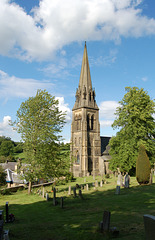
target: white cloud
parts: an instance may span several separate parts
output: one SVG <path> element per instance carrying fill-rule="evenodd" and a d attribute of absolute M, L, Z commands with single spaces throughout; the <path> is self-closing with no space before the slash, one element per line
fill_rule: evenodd
<path fill-rule="evenodd" d="M 10 76 L 6 73 L 1 70 L 0 71 L 0 97 L 4 99 L 13 98 L 11 97 L 26 98 L 32 96 L 36 94 L 37 89 L 52 89 L 54 85 L 50 82 L 46 81 L 41 81 L 33 79 L 26 79 L 18 78 L 14 76 Z"/>
<path fill-rule="evenodd" d="M 11 117 L 9 116 L 5 116 L 4 115 L 3 120 L 4 121 L 0 122 L 0 136 L 5 136 L 13 138 L 12 137 L 14 136 L 15 132 L 11 126 L 9 124 L 11 120 Z"/>
<path fill-rule="evenodd" d="M 148 79 L 148 77 L 144 76 L 146 77 L 142 77 L 142 81 L 146 82 Z"/>
<path fill-rule="evenodd" d="M 102 102 L 101 102 L 99 107 L 100 111 L 100 114 L 101 118 L 110 119 L 114 119 L 115 117 L 114 113 L 116 112 L 116 108 L 119 107 L 119 103 L 115 101 L 104 101 Z"/>
<path fill-rule="evenodd" d="M 67 103 L 64 102 L 64 97 L 57 97 L 55 98 L 59 100 L 59 110 L 63 112 L 64 113 L 66 113 L 66 117 L 65 115 L 66 121 L 68 123 L 70 123 L 72 118 L 72 112 L 70 108 L 69 108 Z"/>
<path fill-rule="evenodd" d="M 0 43 L 0 54 L 5 55 L 12 55 L 22 59 L 33 60 L 31 59 L 40 60 L 47 59 L 52 56 L 55 51 L 72 42 L 88 40 L 112 40 L 119 42 L 122 36 L 127 37 L 138 37 L 155 34 L 155 19 L 150 19 L 142 13 L 141 4 L 142 0 L 73 0 L 56 0 L 58 1 L 44 0 L 40 1 L 39 7 L 34 8 L 30 15 L 25 12 L 23 8 L 9 0 L 0 0 L 0 30 L 1 34 Z M 62 51 L 62 55 L 66 53 Z"/>
<path fill-rule="evenodd" d="M 111 126 L 113 122 L 112 120 L 101 120 L 100 122 L 100 126 L 103 127 L 111 127 Z"/>
<path fill-rule="evenodd" d="M 112 124 L 115 118 L 115 117 L 114 113 L 116 112 L 116 108 L 119 107 L 119 103 L 115 101 L 105 101 L 101 102 L 99 107 L 100 111 L 100 123 L 101 127 L 107 128 L 105 127 L 111 127 Z"/>

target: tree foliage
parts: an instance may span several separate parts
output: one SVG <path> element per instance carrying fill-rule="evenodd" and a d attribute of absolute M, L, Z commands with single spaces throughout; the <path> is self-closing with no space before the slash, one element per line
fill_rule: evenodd
<path fill-rule="evenodd" d="M 136 178 L 139 184 L 147 184 L 149 182 L 151 169 L 150 162 L 148 157 L 144 146 L 142 144 L 139 148 L 139 152 L 136 164 Z"/>
<path fill-rule="evenodd" d="M 150 99 L 150 97 L 147 92 L 142 89 L 135 87 L 132 88 L 128 87 L 126 89 L 127 92 L 119 103 L 121 105 L 117 109 L 115 114 L 116 118 L 112 126 L 114 129 L 118 128 L 119 130 L 116 135 L 116 136 L 111 138 L 110 143 L 110 154 L 112 157 L 110 164 L 110 168 L 113 170 L 120 168 L 121 171 L 128 171 L 136 167 L 136 161 L 138 154 L 139 147 L 142 143 L 145 147 L 150 160 L 153 164 L 155 153 L 155 140 L 154 142 L 155 134 L 155 122 L 153 116 L 155 112 L 155 105 L 154 101 Z"/>
<path fill-rule="evenodd" d="M 2 186 L 6 184 L 6 174 L 3 168 L 0 166 L 0 186 Z"/>
<path fill-rule="evenodd" d="M 60 134 L 63 126 L 65 122 L 65 117 L 63 113 L 59 110 L 58 105 L 58 101 L 54 97 L 44 90 L 45 91 L 38 90 L 35 97 L 31 97 L 26 101 L 22 103 L 17 113 L 17 119 L 15 123 L 17 127 L 17 131 L 21 134 L 22 139 L 24 143 L 24 150 L 26 157 L 27 164 L 24 174 L 25 179 L 31 182 L 35 181 L 37 179 L 43 178 L 44 180 L 48 180 L 52 177 L 57 177 L 62 175 L 65 173 L 66 165 L 65 158 L 63 158 L 59 141 L 62 139 Z"/>

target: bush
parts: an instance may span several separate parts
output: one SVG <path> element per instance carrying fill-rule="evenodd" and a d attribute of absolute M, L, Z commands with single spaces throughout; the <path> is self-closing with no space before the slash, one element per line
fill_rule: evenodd
<path fill-rule="evenodd" d="M 139 152 L 136 164 L 136 178 L 139 184 L 147 184 L 149 183 L 150 175 L 151 168 L 149 159 L 144 146 L 142 144 L 139 149 Z"/>
<path fill-rule="evenodd" d="M 0 190 L 1 195 L 11 195 L 11 193 L 10 189 L 6 189 L 8 188 Z"/>

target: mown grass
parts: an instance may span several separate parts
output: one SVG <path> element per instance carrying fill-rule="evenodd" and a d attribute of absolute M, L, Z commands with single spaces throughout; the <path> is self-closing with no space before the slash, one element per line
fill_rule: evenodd
<path fill-rule="evenodd" d="M 84 178 L 78 178 L 76 182 L 69 183 L 65 185 L 56 186 L 58 203 L 60 203 L 60 197 L 64 195 L 64 208 L 60 209 L 60 204 L 53 206 L 52 198 L 48 202 L 36 193 L 35 195 L 36 189 L 33 190 L 33 194 L 29 196 L 26 191 L 20 191 L 11 195 L 1 196 L 0 203 L 0 209 L 5 209 L 5 202 L 9 201 L 9 212 L 14 214 L 16 219 L 14 223 L 5 224 L 5 229 L 10 229 L 10 239 L 13 240 L 17 239 L 22 240 L 68 240 L 72 239 L 77 240 L 85 240 L 83 239 L 96 240 L 105 239 L 108 238 L 99 232 L 99 222 L 102 221 L 103 211 L 108 209 L 111 213 L 111 227 L 116 227 L 120 232 L 118 239 L 136 240 L 144 240 L 144 232 L 143 215 L 148 214 L 155 215 L 155 184 L 144 186 L 139 186 L 134 178 L 131 178 L 131 182 L 130 189 L 121 188 L 121 195 L 115 195 L 116 182 L 115 178 L 106 179 L 107 183 L 100 187 L 96 188 L 92 187 L 88 190 L 82 190 L 84 199 L 74 198 L 73 195 L 68 196 L 68 187 L 70 184 L 73 188 L 77 183 L 82 184 L 95 182 L 92 177 L 88 177 L 84 183 Z M 49 193 L 50 197 L 52 197 L 52 186 L 45 188 Z M 95 178 L 100 181 L 100 176 Z"/>

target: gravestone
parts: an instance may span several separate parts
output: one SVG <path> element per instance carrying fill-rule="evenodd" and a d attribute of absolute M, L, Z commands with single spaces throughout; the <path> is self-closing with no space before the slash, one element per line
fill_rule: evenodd
<path fill-rule="evenodd" d="M 100 183 L 100 187 L 103 187 L 103 181 L 101 179 Z"/>
<path fill-rule="evenodd" d="M 89 188 L 89 185 L 87 183 L 86 185 L 86 189 L 88 192 Z"/>
<path fill-rule="evenodd" d="M 4 220 L 3 217 L 3 210 L 0 210 L 0 220 Z"/>
<path fill-rule="evenodd" d="M 4 239 L 3 238 L 3 229 L 4 221 L 2 220 L 0 220 L 0 240 Z"/>
<path fill-rule="evenodd" d="M 6 202 L 6 223 L 10 222 L 9 221 L 9 211 L 8 202 Z"/>
<path fill-rule="evenodd" d="M 123 178 L 121 174 L 122 173 L 119 173 L 117 183 L 118 186 L 123 186 Z"/>
<path fill-rule="evenodd" d="M 128 174 L 127 172 L 124 178 L 124 186 L 125 188 L 129 188 L 130 176 Z"/>
<path fill-rule="evenodd" d="M 155 216 L 149 215 L 144 215 L 143 217 L 144 221 L 145 235 L 145 239 L 148 240 L 154 240 L 155 238 Z"/>
<path fill-rule="evenodd" d="M 110 219 L 111 213 L 108 211 L 104 211 L 103 216 L 103 221 L 100 222 L 100 226 L 101 232 L 108 232 L 110 227 Z"/>
<path fill-rule="evenodd" d="M 79 196 L 82 200 L 83 199 L 82 192 L 83 191 L 79 190 Z"/>
<path fill-rule="evenodd" d="M 84 178 L 84 183 L 86 183 L 86 178 Z"/>
<path fill-rule="evenodd" d="M 61 198 L 60 205 L 62 209 L 64 205 L 64 200 L 62 196 Z"/>
<path fill-rule="evenodd" d="M 71 186 L 69 186 L 68 193 L 68 195 L 71 195 Z"/>
<path fill-rule="evenodd" d="M 98 181 L 95 182 L 95 187 L 98 188 Z"/>
<path fill-rule="evenodd" d="M 45 188 L 43 186 L 42 195 L 43 199 L 45 196 Z"/>
<path fill-rule="evenodd" d="M 57 189 L 53 188 L 53 205 L 56 206 L 57 205 L 56 196 L 56 190 Z"/>
<path fill-rule="evenodd" d="M 115 194 L 118 195 L 120 194 L 120 186 L 116 186 L 116 190 Z"/>
<path fill-rule="evenodd" d="M 49 199 L 49 195 L 50 194 L 46 193 L 46 198 L 47 202 Z"/>
<path fill-rule="evenodd" d="M 73 190 L 73 196 L 76 197 L 76 187 L 74 187 Z"/>

